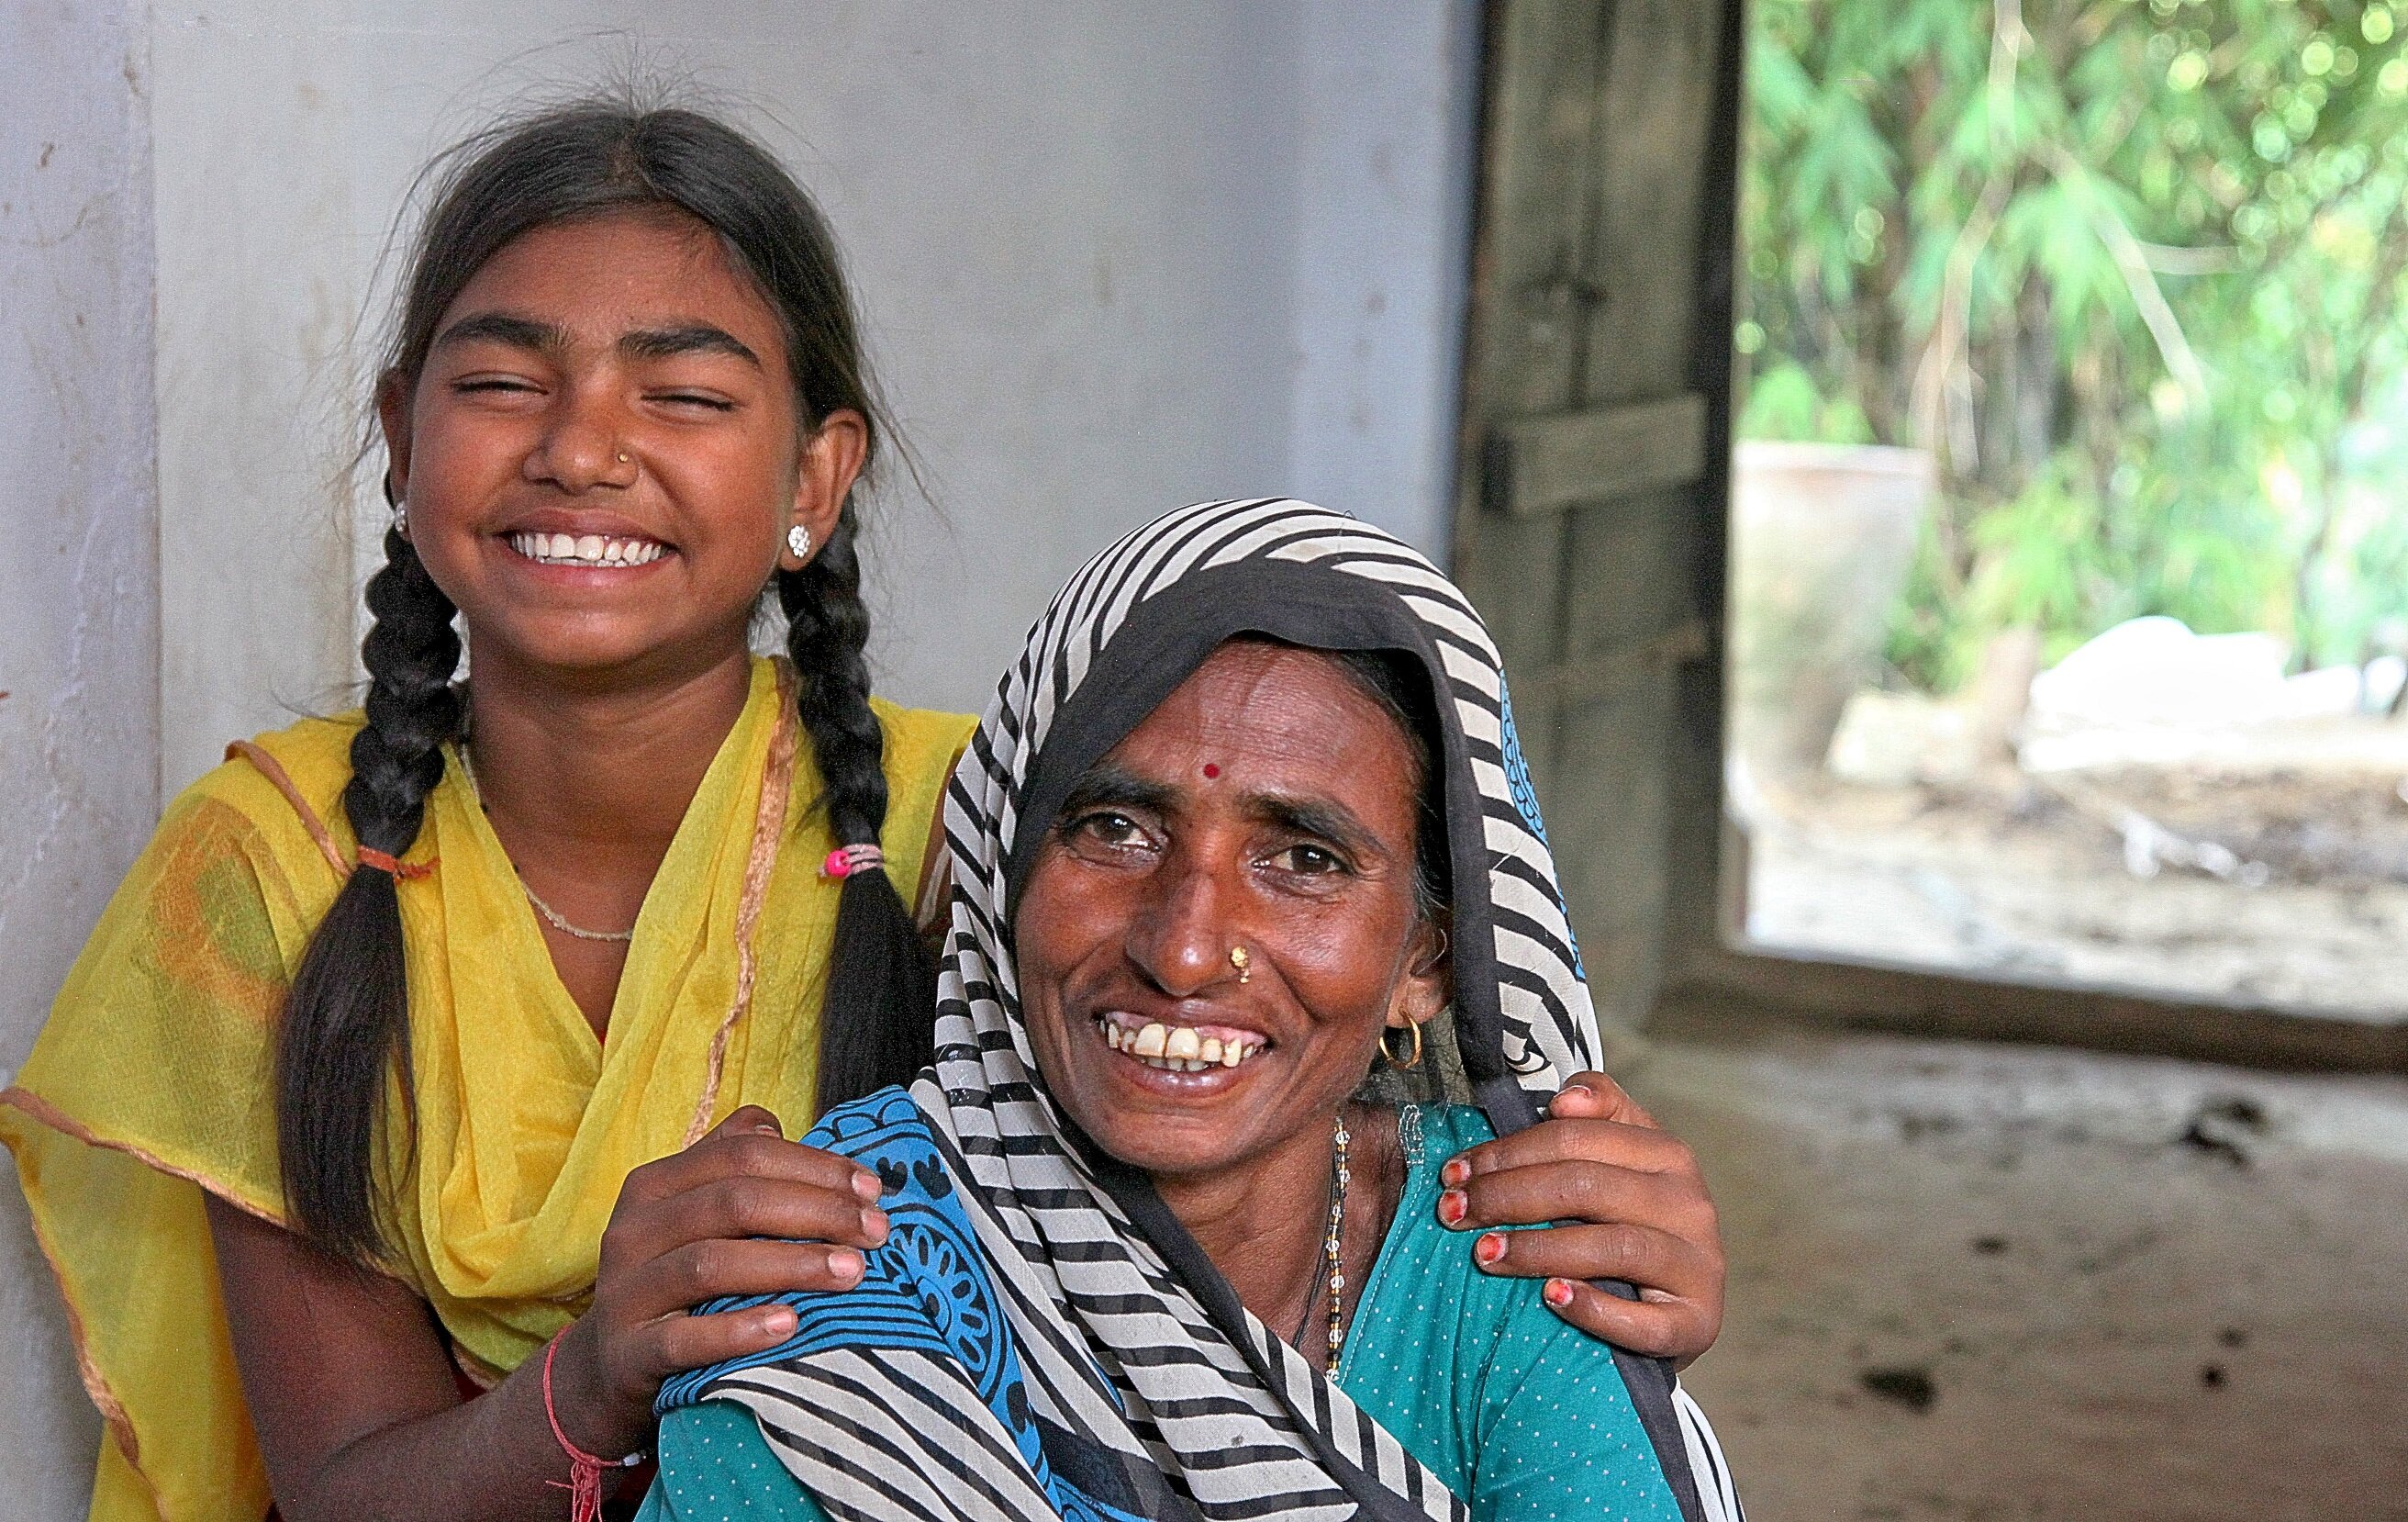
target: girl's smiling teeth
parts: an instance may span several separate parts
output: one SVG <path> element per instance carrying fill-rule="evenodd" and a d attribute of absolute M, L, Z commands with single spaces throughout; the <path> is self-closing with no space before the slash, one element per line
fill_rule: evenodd
<path fill-rule="evenodd" d="M 658 559 L 668 552 L 666 545 L 648 538 L 622 536 L 550 534 L 539 532 L 520 532 L 506 536 L 511 548 L 520 554 L 544 565 L 592 567 L 638 567 Z"/>
<path fill-rule="evenodd" d="M 1096 1016 L 1096 1025 L 1109 1046 L 1144 1066 L 1166 1071 L 1197 1072 L 1217 1067 L 1233 1069 L 1268 1048 L 1267 1037 L 1225 1028 L 1168 1026 L 1114 1012 Z"/>

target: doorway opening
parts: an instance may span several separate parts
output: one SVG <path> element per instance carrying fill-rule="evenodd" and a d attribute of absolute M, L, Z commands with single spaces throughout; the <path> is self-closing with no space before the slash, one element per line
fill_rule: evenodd
<path fill-rule="evenodd" d="M 1742 951 L 2390 1024 L 2408 1009 L 2408 19 L 2382 0 L 2103 6 L 1989 0 L 1757 0 L 1750 12 L 1742 152 L 1725 795 L 1737 900 L 1725 930 Z"/>

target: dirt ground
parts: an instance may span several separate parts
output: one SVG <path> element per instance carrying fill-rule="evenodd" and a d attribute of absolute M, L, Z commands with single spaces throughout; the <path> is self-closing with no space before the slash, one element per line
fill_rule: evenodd
<path fill-rule="evenodd" d="M 2248 769 L 2139 767 L 2032 777 L 2005 766 L 1967 783 L 1867 786 L 1819 777 L 1752 796 L 1745 816 L 1749 853 L 1747 924 L 1750 940 L 1776 947 L 1986 974 L 2063 981 L 2371 1019 L 2408 1019 L 2408 804 L 2399 768 L 2326 765 Z"/>
<path fill-rule="evenodd" d="M 1716 1023 L 1704 1035 L 1657 1040 L 1624 1075 L 1635 1092 L 1698 1149 L 1721 1205 L 1732 1272 L 1724 1339 L 1684 1377 L 1720 1429 L 1754 1522 L 2054 1518 L 2277 1522 L 2408 1517 L 2408 1079 L 2256 1074 L 2186 1062 Z"/>

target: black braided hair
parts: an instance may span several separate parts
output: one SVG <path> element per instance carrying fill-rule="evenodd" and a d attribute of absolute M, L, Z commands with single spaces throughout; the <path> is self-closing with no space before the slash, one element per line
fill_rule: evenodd
<path fill-rule="evenodd" d="M 855 511 L 848 498 L 828 542 L 803 569 L 780 573 L 776 588 L 787 623 L 788 654 L 799 676 L 798 711 L 824 783 L 824 806 L 831 833 L 839 845 L 878 844 L 888 807 L 882 727 L 868 703 L 869 678 L 864 652 L 870 623 L 861 596 Z M 934 959 L 918 934 L 912 913 L 885 870 L 855 872 L 843 882 L 824 1002 L 817 1101 L 821 1111 L 892 1084 L 906 1083 L 933 1060 Z"/>
<path fill-rule="evenodd" d="M 535 229 L 613 213 L 664 210 L 706 227 L 780 318 L 802 427 L 814 431 L 836 410 L 858 412 L 867 427 L 864 483 L 891 428 L 868 367 L 835 242 L 817 206 L 767 150 L 728 125 L 694 111 L 605 97 L 544 108 L 472 136 L 428 166 L 429 208 L 401 281 L 402 302 L 382 367 L 381 384 L 413 390 L 444 314 L 475 274 L 508 243 Z M 355 870 L 313 936 L 288 998 L 278 1051 L 276 1095 L 280 1169 L 293 1226 L 322 1247 L 358 1263 L 382 1256 L 375 1143 L 392 1074 L 408 1104 L 407 983 L 394 883 L 384 871 Z M 364 648 L 373 683 L 343 805 L 362 845 L 399 855 L 417 839 L 425 796 L 441 777 L 439 744 L 459 728 L 453 609 L 399 535 L 387 535 L 388 564 L 367 587 L 376 625 Z M 804 571 L 780 575 L 773 590 L 790 623 L 788 646 L 799 676 L 799 715 L 826 779 L 830 824 L 841 843 L 877 842 L 887 813 L 881 731 L 869 708 L 855 517 L 849 500 L 833 540 Z M 926 1056 L 933 1019 L 933 973 L 900 897 L 882 872 L 862 872 L 845 883 L 822 1029 L 829 1034 L 821 1093 L 844 1098 L 912 1072 Z"/>
<path fill-rule="evenodd" d="M 288 1218 L 300 1232 L 334 1255 L 360 1263 L 379 1257 L 383 1241 L 371 1182 L 388 1071 L 397 1071 L 404 1095 L 408 1093 L 408 1008 L 404 940 L 394 876 L 364 866 L 352 871 L 310 939 L 288 995 L 277 1047 L 276 1079 L 279 1156 Z M 343 809 L 361 847 L 400 856 L 419 837 L 425 799 L 443 776 L 442 744 L 459 733 L 463 707 L 452 683 L 461 653 L 452 601 L 428 576 L 408 539 L 394 527 L 385 534 L 386 565 L 369 580 L 365 596 L 375 621 L 362 647 L 369 681 L 366 723 L 350 747 L 352 774 L 342 793 Z"/>

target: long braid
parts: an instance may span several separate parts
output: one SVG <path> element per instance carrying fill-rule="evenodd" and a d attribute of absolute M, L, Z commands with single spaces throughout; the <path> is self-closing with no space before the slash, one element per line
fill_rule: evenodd
<path fill-rule="evenodd" d="M 374 1192 L 375 1146 L 387 1098 L 387 1074 L 397 1073 L 406 1103 L 408 1086 L 407 969 L 395 881 L 387 871 L 366 869 L 353 870 L 309 941 L 288 996 L 277 1048 L 277 1112 L 280 1170 L 290 1221 L 306 1236 L 334 1255 L 363 1264 L 381 1256 L 384 1245 Z M 452 684 L 461 653 L 452 602 L 428 576 L 414 549 L 396 528 L 385 534 L 386 564 L 368 582 L 366 599 L 375 620 L 362 648 L 369 679 L 366 725 L 351 744 L 351 776 L 341 796 L 345 812 L 361 847 L 400 856 L 418 840 L 427 797 L 443 776 L 442 744 L 459 734 L 463 705 Z"/>
<path fill-rule="evenodd" d="M 861 598 L 856 517 L 849 497 L 827 544 L 803 570 L 780 573 L 777 593 L 788 622 L 787 651 L 799 678 L 798 711 L 823 778 L 830 832 L 839 845 L 878 844 L 888 809 L 883 732 L 868 701 L 870 683 L 865 653 L 870 618 Z M 822 1111 L 890 1084 L 908 1082 L 931 1060 L 935 963 L 917 933 L 910 912 L 885 870 L 855 872 L 843 882 L 823 1010 L 817 1103 Z"/>
<path fill-rule="evenodd" d="M 870 680 L 865 651 L 871 622 L 861 597 L 856 514 L 849 497 L 827 543 L 803 570 L 780 574 L 777 592 L 788 622 L 787 649 L 797 673 L 807 679 L 799 687 L 796 706 L 827 787 L 827 806 L 833 836 L 839 845 L 877 843 L 889 802 L 883 766 L 883 732 L 868 702 Z"/>

